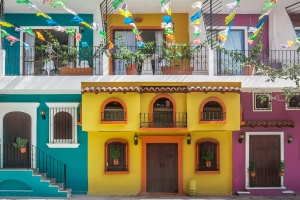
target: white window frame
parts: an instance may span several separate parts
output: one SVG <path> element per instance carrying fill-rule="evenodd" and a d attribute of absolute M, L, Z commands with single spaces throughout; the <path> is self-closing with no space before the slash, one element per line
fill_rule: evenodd
<path fill-rule="evenodd" d="M 261 93 L 253 93 L 253 99 L 252 97 L 253 107 L 253 111 L 256 112 L 271 112 L 272 110 L 272 93 L 270 92 L 266 93 L 265 92 Z M 256 96 L 258 96 L 259 95 L 265 95 L 269 97 L 269 108 L 257 108 L 256 105 Z"/>
<path fill-rule="evenodd" d="M 50 148 L 78 148 L 79 145 L 77 137 L 77 109 L 80 104 L 81 103 L 75 102 L 67 102 L 51 103 L 47 103 L 46 101 L 46 104 L 49 108 L 49 143 L 46 145 Z M 60 112 L 54 110 L 54 109 L 58 108 L 61 108 L 68 109 L 65 111 L 72 115 L 72 134 L 73 138 L 64 142 L 60 142 L 59 140 L 55 140 L 54 137 L 54 128 L 52 124 L 54 120 L 55 115 Z M 70 110 L 73 109 L 71 113 Z M 51 110 L 53 109 L 53 113 Z"/>
<path fill-rule="evenodd" d="M 249 145 L 250 140 L 251 139 L 249 139 L 251 135 L 279 135 L 280 137 L 280 160 L 284 160 L 284 132 L 246 132 L 245 135 L 246 135 L 246 139 L 245 143 L 246 147 L 245 156 L 245 185 L 247 190 L 256 189 L 286 189 L 286 187 L 284 185 L 284 176 L 281 177 L 281 187 L 249 187 L 249 170 L 248 172 L 249 164 L 249 158 L 250 148 L 249 150 L 250 144 Z"/>
<path fill-rule="evenodd" d="M 289 102 L 290 98 L 288 101 L 288 102 L 285 103 L 286 109 L 287 110 L 300 110 L 300 104 L 299 107 L 294 107 L 290 108 L 289 106 Z M 300 96 L 300 93 L 296 92 L 293 96 Z M 300 97 L 299 100 L 300 102 Z"/>

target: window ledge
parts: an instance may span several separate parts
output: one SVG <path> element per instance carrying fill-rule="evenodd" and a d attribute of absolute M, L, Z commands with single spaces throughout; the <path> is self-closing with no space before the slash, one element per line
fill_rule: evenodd
<path fill-rule="evenodd" d="M 129 174 L 129 171 L 105 171 L 104 174 Z"/>
<path fill-rule="evenodd" d="M 274 190 L 279 189 L 277 190 L 281 189 L 285 189 L 287 188 L 283 186 L 281 187 L 246 187 L 245 189 L 249 190 L 253 189 L 251 190 L 256 190 L 265 189 L 263 190 L 270 189 L 276 189 Z"/>
<path fill-rule="evenodd" d="M 127 121 L 101 121 L 100 124 L 127 124 Z"/>
<path fill-rule="evenodd" d="M 223 121 L 219 120 L 221 121 L 200 121 L 199 124 L 226 124 L 226 120 L 221 120 Z"/>
<path fill-rule="evenodd" d="M 50 148 L 78 148 L 80 144 L 79 143 L 69 144 L 65 143 L 67 144 L 61 143 L 47 143 L 47 146 Z"/>
<path fill-rule="evenodd" d="M 196 174 L 220 174 L 220 171 L 196 171 Z"/>

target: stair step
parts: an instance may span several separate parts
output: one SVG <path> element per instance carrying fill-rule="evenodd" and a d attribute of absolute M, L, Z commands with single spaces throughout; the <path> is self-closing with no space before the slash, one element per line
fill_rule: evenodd
<path fill-rule="evenodd" d="M 238 196 L 246 196 L 250 195 L 250 192 L 248 191 L 237 191 Z"/>
<path fill-rule="evenodd" d="M 292 196 L 296 196 L 295 192 L 290 190 L 284 190 L 286 191 L 282 191 L 282 195 L 283 194 L 287 196 L 290 196 L 288 195 Z"/>

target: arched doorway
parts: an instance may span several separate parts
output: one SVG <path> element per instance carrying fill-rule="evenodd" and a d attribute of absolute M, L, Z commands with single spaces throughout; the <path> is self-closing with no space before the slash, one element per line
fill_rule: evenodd
<path fill-rule="evenodd" d="M 161 97 L 156 100 L 153 105 L 153 127 L 158 128 L 163 128 L 174 127 L 174 117 L 173 104 L 171 100 L 165 97 Z"/>
<path fill-rule="evenodd" d="M 4 115 L 3 122 L 3 168 L 25 168 L 30 167 L 30 156 L 31 134 L 31 117 L 29 114 L 22 112 L 10 112 Z M 13 144 L 15 142 L 17 137 L 25 138 L 28 142 L 27 151 L 26 153 L 21 153 L 19 149 L 14 147 Z"/>

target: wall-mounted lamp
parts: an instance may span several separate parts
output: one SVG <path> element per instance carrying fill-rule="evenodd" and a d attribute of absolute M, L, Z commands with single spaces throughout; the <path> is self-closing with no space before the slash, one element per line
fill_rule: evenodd
<path fill-rule="evenodd" d="M 289 136 L 288 139 L 288 143 L 291 143 L 293 139 L 293 136 Z"/>
<path fill-rule="evenodd" d="M 191 144 L 191 136 L 188 132 L 187 139 L 187 144 Z"/>
<path fill-rule="evenodd" d="M 136 133 L 135 132 L 134 139 L 134 144 L 137 145 L 138 143 L 138 137 Z"/>
<path fill-rule="evenodd" d="M 45 112 L 43 109 L 40 111 L 40 114 L 43 120 L 45 120 L 46 119 Z"/>
<path fill-rule="evenodd" d="M 79 31 L 81 34 L 84 33 L 84 26 L 82 25 L 79 26 Z"/>
<path fill-rule="evenodd" d="M 244 133 L 242 133 L 244 132 L 240 133 L 239 138 L 239 143 L 242 143 L 244 138 Z"/>

